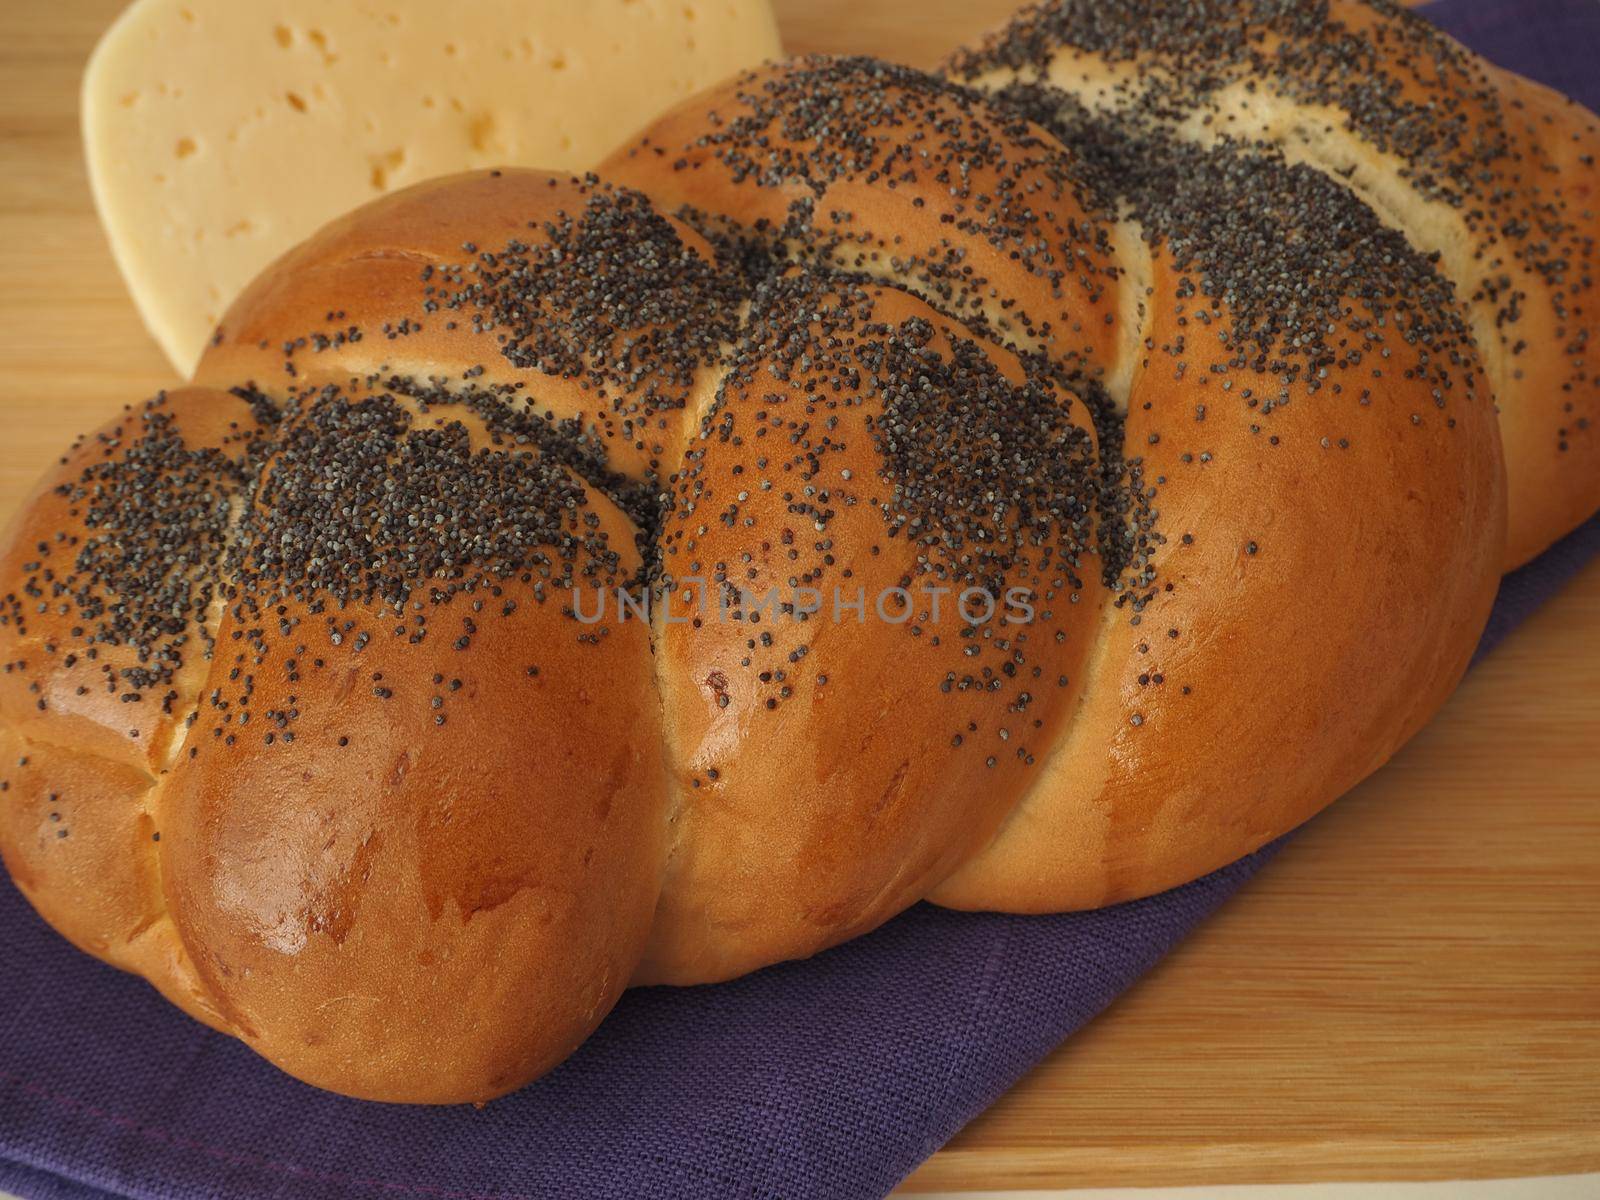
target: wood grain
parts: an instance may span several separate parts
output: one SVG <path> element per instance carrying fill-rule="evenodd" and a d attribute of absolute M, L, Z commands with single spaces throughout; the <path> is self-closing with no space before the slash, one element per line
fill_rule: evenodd
<path fill-rule="evenodd" d="M 1253 885 L 1091 1028 L 1062 1048 L 920 1170 L 907 1186 L 928 1189 L 1509 1175 L 1600 1170 L 1600 565 L 1593 567 L 1477 671 L 1436 721 L 1386 769 L 1315 822 Z M 92 212 L 76 136 L 76 85 L 88 48 L 120 6 L 118 0 L 5 0 L 0 14 L 0 390 L 0 521 L 9 516 L 38 472 L 71 435 L 175 380 L 127 301 Z M 1005 15 L 1011 0 L 779 0 L 780 17 L 792 49 L 874 53 L 923 65 Z"/>

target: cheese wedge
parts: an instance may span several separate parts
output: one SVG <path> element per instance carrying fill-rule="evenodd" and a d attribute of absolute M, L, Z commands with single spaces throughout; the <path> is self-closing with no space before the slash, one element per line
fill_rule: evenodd
<path fill-rule="evenodd" d="M 180 0 L 136 0 L 99 41 L 82 85 L 82 124 L 92 188 L 115 256 L 144 320 L 175 366 L 187 376 L 227 305 L 261 269 L 324 222 L 381 193 L 447 172 L 500 165 L 585 170 L 664 107 L 780 50 L 767 0 Z"/>

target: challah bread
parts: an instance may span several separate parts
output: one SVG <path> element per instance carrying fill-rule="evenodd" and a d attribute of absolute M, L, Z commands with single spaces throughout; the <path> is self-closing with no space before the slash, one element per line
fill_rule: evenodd
<path fill-rule="evenodd" d="M 1162 125 L 1052 108 L 1051 127 L 963 85 L 865 60 L 814 59 L 763 69 L 685 105 L 580 181 L 528 171 L 475 172 L 393 194 L 326 228 L 263 275 L 229 312 L 188 388 L 158 397 L 72 448 L 0 549 L 0 851 L 37 910 L 83 948 L 148 977 L 177 1002 L 308 1082 L 357 1096 L 416 1102 L 483 1100 L 519 1086 L 571 1052 L 630 982 L 706 982 L 821 949 L 872 928 L 916 900 L 1026 911 L 1098 904 L 1155 891 L 1239 856 L 1289 828 L 1378 764 L 1434 711 L 1465 668 L 1506 557 L 1505 489 L 1547 466 L 1505 455 L 1471 315 L 1430 259 L 1347 188 L 1270 147 L 1197 143 Z M 1560 482 L 1600 504 L 1600 479 Z"/>
<path fill-rule="evenodd" d="M 1454 283 L 1494 390 L 1510 469 L 1508 569 L 1532 557 L 1594 510 L 1593 480 L 1600 475 L 1600 304 L 1595 293 L 1600 185 L 1595 117 L 1572 101 L 1481 60 L 1419 15 L 1383 0 L 1041 0 L 979 46 L 956 54 L 945 67 L 948 76 L 995 94 L 1048 126 L 1063 120 L 1068 131 L 1089 111 L 1122 128 L 1159 128 L 1193 145 L 1251 144 L 1324 173 L 1365 200 Z"/>

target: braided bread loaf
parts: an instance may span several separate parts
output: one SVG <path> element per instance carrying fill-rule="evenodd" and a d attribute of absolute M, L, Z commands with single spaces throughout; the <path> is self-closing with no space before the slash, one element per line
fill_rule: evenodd
<path fill-rule="evenodd" d="M 865 60 L 807 60 L 771 67 L 686 104 L 582 181 L 512 170 L 452 177 L 389 196 L 331 225 L 261 276 L 226 317 L 190 386 L 159 396 L 71 447 L 0 548 L 0 843 L 15 882 L 60 932 L 304 1080 L 356 1096 L 423 1103 L 486 1099 L 524 1084 L 571 1052 L 630 983 L 715 981 L 844 941 L 917 901 L 1028 912 L 1105 904 L 1167 888 L 1231 860 L 1295 825 L 1380 764 L 1436 710 L 1464 670 L 1502 570 L 1600 504 L 1584 348 L 1594 250 L 1592 120 L 1386 8 L 1328 16 L 1253 4 L 1148 31 L 1113 7 L 1103 26 L 1048 5 L 950 68 L 972 86 Z M 1331 111 L 1323 43 L 1355 48 L 1392 107 L 1321 139 L 1292 132 Z M 1448 104 L 1407 99 L 1421 54 Z M 1213 132 L 1243 104 L 1245 138 Z"/>

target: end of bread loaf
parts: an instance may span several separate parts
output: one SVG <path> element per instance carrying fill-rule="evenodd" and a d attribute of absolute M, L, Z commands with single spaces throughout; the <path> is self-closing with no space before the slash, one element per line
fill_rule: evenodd
<path fill-rule="evenodd" d="M 0 843 L 14 876 L 42 913 L 87 950 L 147 976 L 177 1001 L 305 1080 L 355 1096 L 411 1102 L 485 1100 L 521 1085 L 567 1055 L 613 1005 L 643 948 L 665 852 L 664 784 L 647 633 L 639 626 L 580 627 L 563 610 L 576 581 L 622 586 L 643 568 L 632 519 L 582 473 L 584 456 L 544 426 L 472 395 L 419 397 L 349 382 L 284 394 L 183 390 L 138 407 L 66 456 L 0 557 L 9 590 L 0 624 L 7 667 L 0 689 L 7 763 Z"/>
<path fill-rule="evenodd" d="M 959 52 L 946 64 L 945 74 L 989 93 L 1015 98 L 1036 115 L 1078 109 L 1201 146 L 1254 145 L 1323 174 L 1361 198 L 1418 253 L 1430 257 L 1456 290 L 1498 406 L 1509 481 L 1509 526 L 1504 569 L 1521 565 L 1600 508 L 1600 376 L 1593 347 L 1600 338 L 1600 301 L 1596 297 L 1600 223 L 1600 122 L 1579 104 L 1487 63 L 1414 13 L 1382 0 L 1245 4 L 1235 0 L 1149 4 L 1138 0 L 1046 0 L 1026 8 L 977 47 Z"/>

